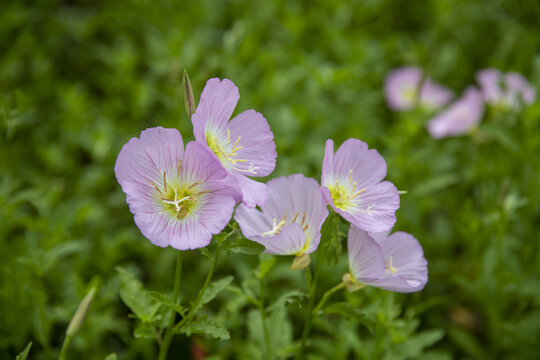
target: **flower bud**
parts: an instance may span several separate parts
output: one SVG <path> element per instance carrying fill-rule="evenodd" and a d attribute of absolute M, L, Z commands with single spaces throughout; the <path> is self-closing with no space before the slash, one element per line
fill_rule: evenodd
<path fill-rule="evenodd" d="M 95 288 L 92 288 L 88 294 L 84 297 L 77 309 L 67 329 L 66 333 L 67 337 L 73 338 L 77 334 L 83 323 L 85 319 L 91 305 L 95 292 Z"/>
<path fill-rule="evenodd" d="M 184 101 L 187 113 L 191 117 L 195 111 L 196 107 L 196 105 L 190 80 L 187 72 L 184 68 L 183 81 L 183 83 Z"/>
<path fill-rule="evenodd" d="M 303 254 L 296 256 L 291 265 L 290 269 L 293 270 L 298 270 L 305 269 L 310 263 L 310 258 L 309 254 L 303 253 Z"/>
<path fill-rule="evenodd" d="M 364 288 L 366 285 L 361 283 L 357 281 L 352 277 L 350 273 L 347 273 L 343 275 L 342 280 L 345 284 L 348 291 L 351 292 Z"/>

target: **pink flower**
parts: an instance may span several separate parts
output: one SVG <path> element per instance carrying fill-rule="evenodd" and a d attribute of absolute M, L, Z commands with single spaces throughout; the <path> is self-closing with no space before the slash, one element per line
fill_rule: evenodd
<path fill-rule="evenodd" d="M 398 232 L 388 235 L 388 233 L 370 234 L 351 225 L 348 238 L 348 254 L 351 274 L 344 276 L 344 280 L 349 290 L 359 289 L 365 285 L 370 285 L 396 292 L 414 292 L 422 290 L 427 282 L 427 262 L 424 257 L 422 248 L 419 243 L 412 235 L 402 232 Z"/>
<path fill-rule="evenodd" d="M 481 87 L 483 97 L 486 103 L 496 107 L 504 108 L 519 109 L 522 102 L 530 106 L 536 100 L 536 91 L 522 75 L 516 72 L 509 72 L 505 74 L 494 68 L 482 69 L 476 73 L 476 78 Z"/>
<path fill-rule="evenodd" d="M 180 250 L 192 249 L 207 246 L 213 234 L 219 234 L 231 218 L 234 205 L 233 190 L 226 183 L 228 176 L 219 163 L 203 146 L 194 142 L 188 143 L 185 152 L 182 138 L 178 130 L 157 127 L 142 131 L 139 138 L 132 138 L 120 151 L 115 166 L 116 177 L 126 195 L 130 210 L 134 215 L 135 223 L 143 234 L 154 244 L 161 247 L 171 246 Z"/>
<path fill-rule="evenodd" d="M 269 194 L 268 201 L 262 206 L 260 211 L 241 205 L 237 208 L 235 218 L 240 226 L 245 237 L 264 245 L 267 253 L 282 255 L 299 255 L 312 253 L 318 247 L 321 235 L 320 230 L 328 214 L 325 202 L 321 195 L 319 186 L 317 182 L 300 174 L 272 179 L 267 185 Z"/>
<path fill-rule="evenodd" d="M 453 97 L 453 93 L 445 87 L 432 81 L 429 77 L 422 82 L 422 70 L 416 67 L 407 66 L 396 69 L 389 73 L 385 81 L 384 91 L 388 105 L 392 110 L 399 111 L 411 110 L 418 105 L 428 110 L 435 110 L 440 108 L 447 104 Z"/>
<path fill-rule="evenodd" d="M 386 163 L 376 150 L 369 150 L 367 144 L 357 139 L 348 139 L 342 144 L 334 155 L 334 146 L 332 140 L 327 140 L 322 172 L 321 190 L 325 198 L 338 214 L 359 228 L 367 231 L 380 232 L 390 229 L 396 221 L 395 212 L 399 207 L 399 194 L 395 186 L 390 182 L 381 180 L 386 176 Z"/>
<path fill-rule="evenodd" d="M 441 138 L 456 135 L 464 134 L 476 127 L 481 120 L 484 114 L 484 102 L 481 94 L 479 90 L 471 86 L 465 90 L 464 95 L 449 107 L 430 120 L 428 124 L 428 130 L 433 138 Z"/>
<path fill-rule="evenodd" d="M 221 80 L 214 78 L 208 81 L 201 95 L 200 103 L 192 117 L 196 141 L 211 150 L 223 167 L 231 176 L 230 182 L 241 192 L 243 203 L 250 207 L 264 204 L 268 196 L 265 184 L 254 181 L 247 177 L 263 177 L 268 175 L 274 170 L 277 156 L 273 135 L 265 118 L 259 113 L 252 110 L 244 111 L 229 121 L 239 99 L 239 93 L 237 87 L 228 79 Z"/>

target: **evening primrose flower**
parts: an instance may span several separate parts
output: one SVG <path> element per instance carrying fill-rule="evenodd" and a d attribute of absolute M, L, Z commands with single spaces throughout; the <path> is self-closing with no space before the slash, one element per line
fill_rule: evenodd
<path fill-rule="evenodd" d="M 207 246 L 213 234 L 218 234 L 230 220 L 235 203 L 234 192 L 226 183 L 228 176 L 219 163 L 202 145 L 194 142 L 188 143 L 185 152 L 182 138 L 178 130 L 157 127 L 142 131 L 139 138 L 132 138 L 120 151 L 115 166 L 116 177 L 126 195 L 130 210 L 134 215 L 135 222 L 142 234 L 154 244 L 161 247 L 171 246 L 180 250 L 192 249 Z"/>
<path fill-rule="evenodd" d="M 388 232 L 375 234 L 369 234 L 351 225 L 348 237 L 348 252 L 350 273 L 345 275 L 343 279 L 349 291 L 353 291 L 369 285 L 392 291 L 405 293 L 423 290 L 428 278 L 427 262 L 424 257 L 422 248 L 418 241 L 410 234 L 398 231 L 388 236 Z"/>
<path fill-rule="evenodd" d="M 266 253 L 282 255 L 295 255 L 299 256 L 311 253 L 316 250 L 319 244 L 321 235 L 320 230 L 328 214 L 325 202 L 321 196 L 319 184 L 313 179 L 308 178 L 301 174 L 296 174 L 286 177 L 282 177 L 271 180 L 267 183 L 269 195 L 268 200 L 260 209 L 253 209 L 241 204 L 236 211 L 235 219 L 240 226 L 244 236 L 265 246 Z"/>
<path fill-rule="evenodd" d="M 456 135 L 464 134 L 475 128 L 482 118 L 484 114 L 484 103 L 481 92 L 476 88 L 471 86 L 465 90 L 464 95 L 450 106 L 449 108 L 443 111 L 430 120 L 428 124 L 428 130 L 433 138 L 441 138 Z"/>
<path fill-rule="evenodd" d="M 268 196 L 266 185 L 253 180 L 248 177 L 263 177 L 269 175 L 275 168 L 277 154 L 272 132 L 265 118 L 259 113 L 253 110 L 244 111 L 229 121 L 239 99 L 239 92 L 233 82 L 227 79 L 222 80 L 214 78 L 208 81 L 201 95 L 200 101 L 192 118 L 196 141 L 210 149 L 226 171 L 231 175 L 231 182 L 241 191 L 241 199 L 246 206 L 251 207 L 264 204 Z"/>
<path fill-rule="evenodd" d="M 408 66 L 404 66 L 396 69 L 389 73 L 385 81 L 384 90 L 388 106 L 393 110 L 398 111 L 403 111 L 410 110 L 418 106 L 427 110 L 436 110 L 447 104 L 452 99 L 453 94 L 450 90 L 426 77 L 422 82 L 422 70 L 416 67 Z"/>
<path fill-rule="evenodd" d="M 390 181 L 381 181 L 386 175 L 386 164 L 384 160 L 376 150 L 368 149 L 367 144 L 357 139 L 347 139 L 339 148 L 335 154 L 333 140 L 327 140 L 322 170 L 321 190 L 324 197 L 334 210 L 349 222 L 366 231 L 379 232 L 390 229 L 396 221 L 395 212 L 399 207 L 399 197 L 398 190 Z"/>
<path fill-rule="evenodd" d="M 497 108 L 508 109 L 519 109 L 522 102 L 528 105 L 534 103 L 536 96 L 535 90 L 521 74 L 514 72 L 503 73 L 497 69 L 492 68 L 480 70 L 476 73 L 476 81 L 480 84 L 483 97 L 486 103 Z"/>

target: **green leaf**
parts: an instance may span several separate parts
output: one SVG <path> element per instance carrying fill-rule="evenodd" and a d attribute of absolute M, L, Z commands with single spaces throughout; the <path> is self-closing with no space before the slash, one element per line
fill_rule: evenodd
<path fill-rule="evenodd" d="M 228 340 L 230 337 L 228 330 L 222 325 L 210 319 L 205 315 L 203 315 L 189 324 L 185 324 L 184 326 L 177 330 L 177 332 L 190 336 L 192 333 L 208 335 L 215 338 L 222 340 Z"/>
<path fill-rule="evenodd" d="M 244 238 L 239 238 L 232 241 L 229 250 L 235 253 L 239 253 L 249 255 L 257 255 L 261 253 L 265 250 L 264 246 L 254 241 L 248 240 Z"/>
<path fill-rule="evenodd" d="M 153 291 L 148 292 L 152 298 L 162 305 L 165 306 L 181 315 L 181 316 L 185 316 L 185 315 L 188 310 L 189 309 L 179 304 L 175 304 L 167 295 L 157 292 Z"/>
<path fill-rule="evenodd" d="M 161 305 L 161 304 L 152 298 L 149 291 L 145 290 L 141 282 L 134 277 L 130 272 L 123 268 L 117 266 L 117 268 L 122 284 L 120 291 L 120 296 L 123 302 L 130 308 L 137 318 L 141 319 L 144 322 L 150 322 L 156 319 L 156 315 Z"/>
<path fill-rule="evenodd" d="M 433 329 L 429 330 L 423 331 L 414 336 L 399 344 L 393 349 L 392 353 L 390 353 L 384 358 L 389 360 L 394 358 L 405 359 L 415 359 L 419 357 L 424 349 L 432 345 L 441 339 L 444 335 L 444 331 L 441 329 Z"/>
<path fill-rule="evenodd" d="M 208 286 L 202 297 L 200 302 L 199 307 L 213 300 L 218 294 L 220 292 L 228 286 L 232 281 L 234 277 L 232 276 L 228 276 L 224 278 L 213 282 Z"/>
<path fill-rule="evenodd" d="M 145 338 L 156 339 L 157 337 L 155 328 L 149 323 L 144 323 L 144 322 L 139 324 L 136 328 L 134 332 L 134 337 L 137 338 Z"/>
<path fill-rule="evenodd" d="M 366 317 L 366 315 L 356 308 L 347 303 L 341 302 L 337 302 L 339 303 L 334 303 L 324 308 L 323 313 L 330 314 L 338 314 L 350 319 L 358 322 L 362 324 L 367 327 L 370 332 L 372 332 L 374 325 L 374 321 Z"/>
<path fill-rule="evenodd" d="M 108 355 L 105 359 L 106 360 L 116 360 L 117 358 L 116 353 L 112 353 Z"/>
<path fill-rule="evenodd" d="M 272 312 L 278 309 L 285 307 L 290 304 L 299 303 L 301 299 L 307 296 L 307 293 L 297 290 L 291 290 L 282 295 L 270 305 L 267 309 L 268 312 Z"/>
<path fill-rule="evenodd" d="M 25 348 L 20 354 L 16 356 L 16 360 L 26 360 L 32 345 L 32 342 L 30 341 Z"/>

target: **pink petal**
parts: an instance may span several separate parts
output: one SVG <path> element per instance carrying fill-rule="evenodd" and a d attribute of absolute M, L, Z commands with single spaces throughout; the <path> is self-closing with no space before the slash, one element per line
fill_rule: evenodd
<path fill-rule="evenodd" d="M 407 66 L 396 69 L 389 73 L 385 81 L 384 90 L 388 106 L 393 110 L 411 110 L 416 104 L 417 94 L 422 76 L 422 72 L 419 68 Z"/>
<path fill-rule="evenodd" d="M 419 100 L 420 106 L 424 107 L 430 110 L 436 110 L 448 104 L 452 99 L 454 95 L 451 90 L 427 78 L 423 83 L 421 87 Z"/>
<path fill-rule="evenodd" d="M 267 201 L 268 193 L 266 184 L 253 180 L 243 175 L 231 174 L 235 181 L 236 181 L 237 189 L 239 189 L 242 195 L 242 202 L 247 206 L 252 208 L 258 205 L 259 206 L 263 205 Z"/>
<path fill-rule="evenodd" d="M 151 212 L 161 208 L 161 204 L 156 199 L 154 185 L 162 185 L 164 172 L 176 174 L 178 163 L 183 155 L 183 140 L 177 129 L 167 129 L 160 127 L 143 130 L 139 138 L 133 138 L 123 147 L 118 156 L 115 166 L 115 174 L 126 195 L 132 213 L 141 212 Z"/>
<path fill-rule="evenodd" d="M 273 140 L 273 135 L 265 118 L 259 113 L 253 110 L 248 110 L 243 112 L 231 120 L 228 126 L 230 130 L 230 143 L 234 143 L 239 137 L 238 146 L 242 146 L 242 149 L 238 150 L 236 159 L 241 159 L 246 161 L 237 163 L 233 166 L 242 170 L 237 172 L 233 169 L 229 169 L 230 172 L 236 172 L 239 174 L 252 177 L 263 177 L 268 175 L 273 172 L 276 164 L 276 146 Z M 253 172 L 246 172 L 250 165 L 256 168 Z"/>
<path fill-rule="evenodd" d="M 254 240 L 266 247 L 265 253 L 280 255 L 292 255 L 300 252 L 305 244 L 306 240 L 306 236 L 299 224 L 295 223 L 282 228 L 284 229 L 278 234 L 279 235 L 266 237 L 260 236 L 256 236 Z"/>
<path fill-rule="evenodd" d="M 381 247 L 368 235 L 368 233 L 351 225 L 348 236 L 348 252 L 350 269 L 352 274 L 357 281 L 364 282 L 369 281 L 369 279 L 377 279 L 383 276 L 385 271 L 384 259 Z"/>
<path fill-rule="evenodd" d="M 218 132 L 223 129 L 230 118 L 236 106 L 240 96 L 237 88 L 232 81 L 225 79 L 221 81 L 217 78 L 211 78 L 206 84 L 201 95 L 200 101 L 195 112 L 192 117 L 195 137 L 198 142 L 206 143 L 205 135 L 206 131 Z"/>

